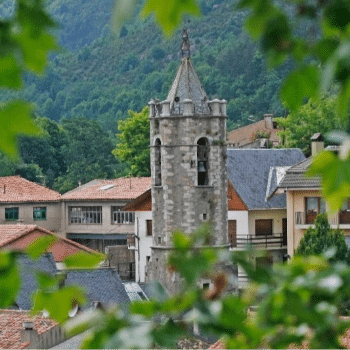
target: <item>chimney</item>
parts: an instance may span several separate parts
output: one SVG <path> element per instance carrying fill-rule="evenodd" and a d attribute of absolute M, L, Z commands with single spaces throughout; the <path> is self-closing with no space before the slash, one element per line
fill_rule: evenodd
<path fill-rule="evenodd" d="M 265 124 L 265 128 L 269 129 L 270 130 L 274 129 L 273 128 L 273 114 L 264 114 L 263 119 L 264 117 Z"/>
<path fill-rule="evenodd" d="M 27 346 L 27 348 L 32 349 L 36 349 L 38 346 L 38 341 L 39 339 L 38 334 L 34 327 L 34 322 L 29 320 L 23 322 L 23 328 L 21 331 L 21 341 L 23 342 L 27 342 L 31 343 Z"/>
<path fill-rule="evenodd" d="M 321 133 L 315 133 L 311 138 L 311 156 L 315 157 L 318 154 L 324 149 L 324 141 L 323 137 Z"/>

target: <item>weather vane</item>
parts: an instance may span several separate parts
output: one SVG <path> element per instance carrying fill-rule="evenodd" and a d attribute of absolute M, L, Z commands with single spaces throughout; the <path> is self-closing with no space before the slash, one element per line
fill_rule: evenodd
<path fill-rule="evenodd" d="M 190 43 L 186 27 L 184 27 L 182 32 L 182 36 L 181 53 L 182 57 L 190 57 L 191 53 L 190 52 Z"/>

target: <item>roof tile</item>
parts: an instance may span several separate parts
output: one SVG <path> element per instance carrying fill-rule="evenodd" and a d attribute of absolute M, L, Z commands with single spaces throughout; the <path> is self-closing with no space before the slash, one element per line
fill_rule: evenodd
<path fill-rule="evenodd" d="M 138 178 L 122 178 L 106 180 L 95 180 L 62 195 L 62 199 L 67 200 L 130 200 L 136 198 L 147 190 L 151 185 L 151 177 L 140 177 Z"/>
<path fill-rule="evenodd" d="M 6 177 L 0 177 L 0 202 L 36 202 L 59 201 L 62 196 L 57 192 L 52 190 L 38 184 L 30 181 L 19 176 L 10 176 Z"/>
<path fill-rule="evenodd" d="M 28 347 L 30 343 L 21 341 L 21 331 L 23 328 L 23 322 L 29 320 L 34 322 L 34 326 L 39 335 L 49 330 L 57 325 L 57 322 L 49 318 L 45 318 L 41 315 L 31 316 L 28 311 L 10 310 L 0 310 L 0 349 L 22 349 Z"/>

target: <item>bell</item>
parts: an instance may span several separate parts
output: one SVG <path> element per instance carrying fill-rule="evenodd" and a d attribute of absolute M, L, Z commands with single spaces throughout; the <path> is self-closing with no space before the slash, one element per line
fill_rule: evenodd
<path fill-rule="evenodd" d="M 199 161 L 198 166 L 198 172 L 206 172 L 205 163 L 204 161 Z"/>

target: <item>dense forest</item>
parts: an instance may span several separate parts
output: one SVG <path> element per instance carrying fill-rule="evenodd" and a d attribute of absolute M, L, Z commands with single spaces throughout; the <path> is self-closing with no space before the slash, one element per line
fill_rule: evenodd
<path fill-rule="evenodd" d="M 123 167 L 110 153 L 119 140 L 115 137 L 119 120 L 124 120 L 128 115 L 128 109 L 139 113 L 151 98 L 165 99 L 180 60 L 181 28 L 171 38 L 165 38 L 150 18 L 144 20 L 137 16 L 142 4 L 139 0 L 133 18 L 123 25 L 120 33 L 116 34 L 110 28 L 113 5 L 113 0 L 102 0 L 98 2 L 91 0 L 48 0 L 47 5 L 58 24 L 57 33 L 61 46 L 60 50 L 53 55 L 45 75 L 39 78 L 29 74 L 25 77 L 26 85 L 21 91 L 1 90 L 0 102 L 16 96 L 35 103 L 38 123 L 47 124 L 52 121 L 54 128 L 63 132 L 65 137 L 57 137 L 56 151 L 46 157 L 54 163 L 49 166 L 43 164 L 35 144 L 44 141 L 21 140 L 22 162 L 10 166 L 5 156 L 0 159 L 8 165 L 3 167 L 3 175 L 16 172 L 37 181 L 44 176 L 47 185 L 63 191 L 76 187 L 78 180 L 83 182 L 95 177 L 123 176 Z M 227 99 L 228 125 L 229 130 L 262 118 L 265 112 L 284 116 L 285 112 L 278 99 L 278 88 L 291 67 L 288 62 L 277 70 L 267 69 L 262 55 L 243 29 L 244 12 L 232 11 L 237 0 L 200 0 L 202 16 L 186 21 L 191 43 L 192 60 L 204 87 L 210 98 Z M 91 127 L 96 127 L 109 145 L 105 150 L 109 155 L 104 159 L 110 161 L 107 167 L 95 159 L 88 162 L 89 170 L 80 175 L 78 168 L 84 164 L 77 154 L 75 141 L 69 140 L 70 134 L 73 138 L 79 135 L 84 141 Z M 0 18 L 11 15 L 13 0 L 4 0 L 0 7 Z M 69 131 L 76 124 L 77 130 Z M 36 172 L 44 174 L 29 175 Z M 50 127 L 45 132 L 50 133 Z M 97 164 L 95 169 L 91 164 Z"/>

